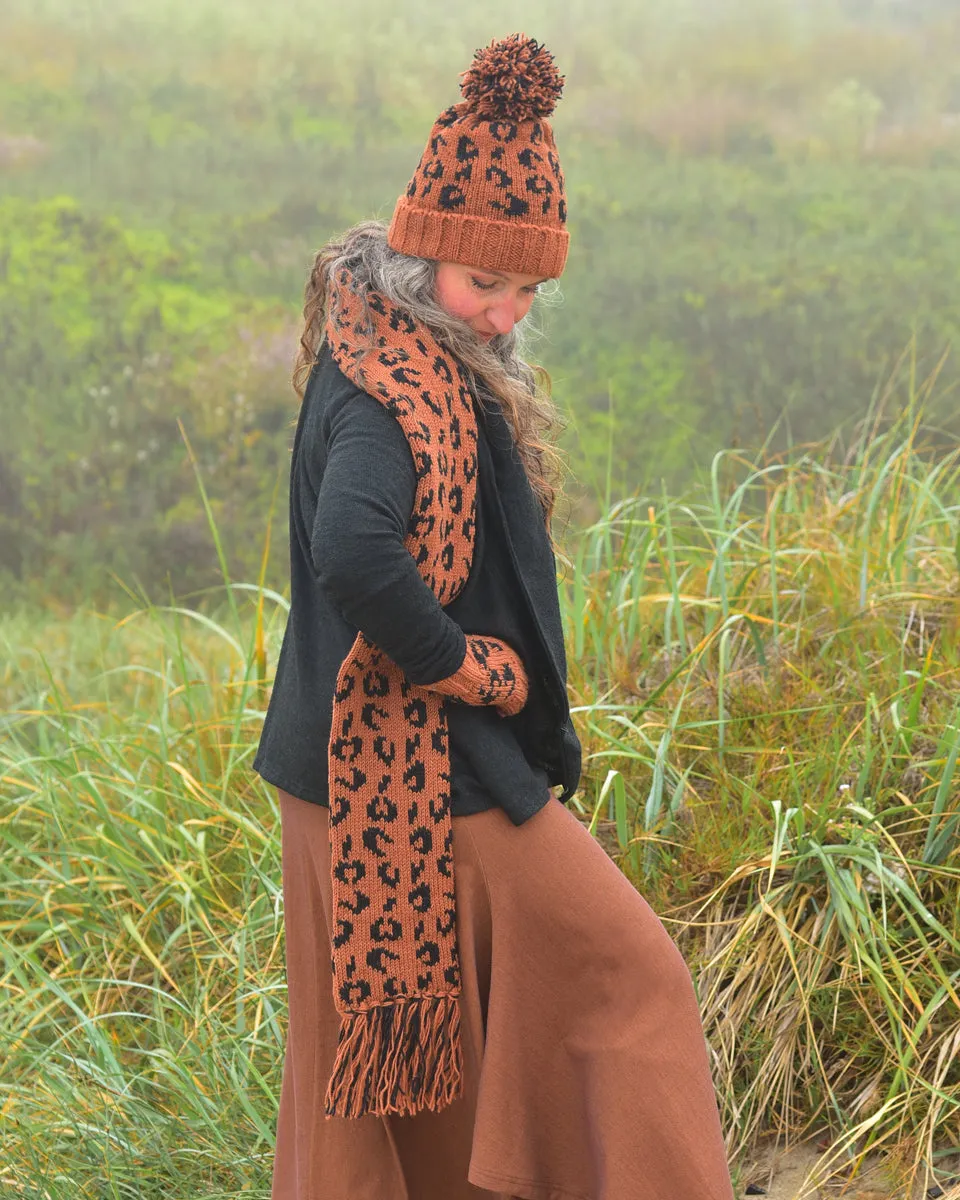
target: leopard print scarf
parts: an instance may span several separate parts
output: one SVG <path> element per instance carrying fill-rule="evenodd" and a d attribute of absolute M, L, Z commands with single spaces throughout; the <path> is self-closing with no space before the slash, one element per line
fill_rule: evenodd
<path fill-rule="evenodd" d="M 360 632 L 339 670 L 334 697 L 329 762 L 334 997 L 341 1019 L 336 1058 L 325 1100 L 325 1115 L 355 1117 L 370 1113 L 414 1114 L 423 1108 L 441 1109 L 462 1094 L 460 1005 L 461 978 L 456 929 L 448 728 L 444 696 L 409 683 L 399 668 Z M 400 423 L 414 455 L 418 479 L 415 504 L 405 542 L 423 578 L 441 602 L 450 603 L 466 584 L 473 558 L 477 497 L 477 423 L 465 374 L 454 358 L 443 350 L 425 326 L 375 292 L 367 292 L 374 346 L 355 278 L 345 269 L 334 280 L 325 334 L 341 372 L 380 401 Z"/>

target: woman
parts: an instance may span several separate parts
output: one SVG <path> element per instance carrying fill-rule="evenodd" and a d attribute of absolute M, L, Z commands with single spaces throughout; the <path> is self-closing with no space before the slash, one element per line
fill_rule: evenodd
<path fill-rule="evenodd" d="M 568 248 L 564 183 L 548 118 L 563 87 L 551 55 L 534 41 L 517 34 L 478 52 L 461 85 L 463 101 L 441 114 L 389 227 L 365 222 L 319 252 L 307 290 L 296 386 L 308 375 L 293 451 L 290 507 L 291 609 L 254 769 L 279 789 L 289 1020 L 273 1179 L 273 1200 L 457 1200 L 486 1196 L 535 1200 L 630 1200 L 646 1196 L 729 1200 L 731 1189 L 702 1030 L 689 972 L 657 918 L 566 805 L 580 780 L 580 746 L 571 724 L 550 522 L 556 452 L 538 436 L 553 412 L 517 351 L 517 331 L 541 282 L 561 275 Z"/>

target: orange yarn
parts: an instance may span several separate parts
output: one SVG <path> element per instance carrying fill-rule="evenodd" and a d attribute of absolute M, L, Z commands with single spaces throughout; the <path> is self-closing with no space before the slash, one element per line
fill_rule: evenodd
<path fill-rule="evenodd" d="M 325 1099 L 325 1115 L 355 1117 L 371 1113 L 413 1114 L 425 1107 L 438 1111 L 462 1093 L 459 993 L 461 985 L 457 940 L 446 695 L 516 713 L 527 699 L 527 678 L 520 657 L 501 640 L 468 635 L 465 661 L 455 674 L 429 687 L 415 687 L 389 658 L 360 632 L 338 672 L 328 750 L 333 914 L 332 962 L 334 1001 L 342 1017 L 335 1063 Z M 333 283 L 325 334 L 341 371 L 382 403 L 399 422 L 410 444 L 419 481 L 405 543 L 426 583 L 443 603 L 453 600 L 467 582 L 473 557 L 477 503 L 477 426 L 472 397 L 459 364 L 443 352 L 430 331 L 375 292 L 362 297 L 350 272 L 343 269 Z"/>
<path fill-rule="evenodd" d="M 564 84 L 548 51 L 534 40 L 516 33 L 476 52 L 473 66 L 463 75 L 461 90 L 465 99 L 440 114 L 405 194 L 398 199 L 388 233 L 388 244 L 401 253 L 495 270 L 557 278 L 563 271 L 569 246 L 565 185 L 549 117 Z"/>

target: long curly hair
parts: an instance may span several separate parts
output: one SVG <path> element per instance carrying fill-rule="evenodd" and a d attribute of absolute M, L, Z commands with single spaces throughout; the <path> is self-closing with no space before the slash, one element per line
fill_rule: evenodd
<path fill-rule="evenodd" d="M 359 223 L 328 242 L 317 252 L 304 293 L 303 326 L 292 377 L 293 387 L 301 399 L 322 346 L 328 309 L 330 280 L 345 266 L 359 283 L 407 309 L 414 318 L 422 321 L 465 369 L 475 395 L 482 404 L 485 393 L 497 401 L 510 428 L 530 484 L 541 505 L 550 537 L 553 513 L 565 476 L 565 458 L 543 434 L 567 427 L 549 395 L 549 378 L 543 369 L 529 366 L 520 356 L 523 336 L 530 330 L 529 316 L 508 334 L 496 336 L 485 344 L 463 320 L 447 314 L 434 297 L 437 261 L 398 253 L 387 244 L 387 224 L 372 220 Z"/>

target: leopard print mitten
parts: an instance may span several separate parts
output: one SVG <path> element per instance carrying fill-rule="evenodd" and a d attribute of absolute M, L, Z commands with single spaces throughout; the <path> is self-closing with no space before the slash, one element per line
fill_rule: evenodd
<path fill-rule="evenodd" d="M 459 699 L 471 705 L 495 705 L 502 716 L 512 716 L 519 712 L 527 701 L 528 683 L 525 669 L 519 656 L 506 642 L 498 638 L 475 635 L 466 635 L 467 650 L 463 663 L 452 675 L 429 685 L 430 690 Z"/>

